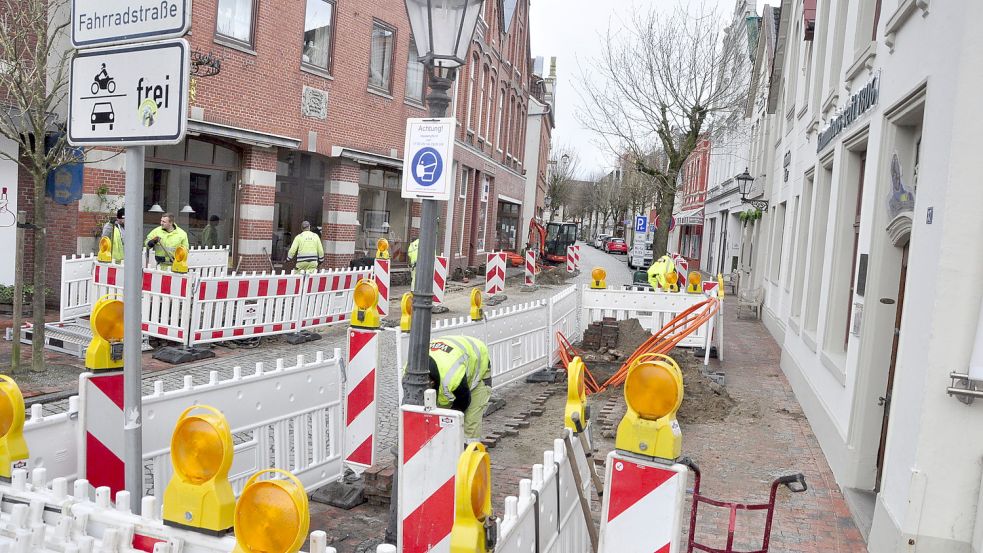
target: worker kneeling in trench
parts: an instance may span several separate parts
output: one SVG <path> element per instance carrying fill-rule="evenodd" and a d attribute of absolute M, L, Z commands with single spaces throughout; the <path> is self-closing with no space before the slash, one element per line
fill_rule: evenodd
<path fill-rule="evenodd" d="M 466 439 L 475 440 L 480 439 L 482 418 L 489 402 L 491 391 L 490 359 L 487 346 L 479 340 L 466 336 L 447 336 L 431 341 L 429 354 L 430 358 L 429 371 L 430 386 L 437 391 L 437 403 L 439 407 L 452 409 L 464 413 L 464 431 Z"/>

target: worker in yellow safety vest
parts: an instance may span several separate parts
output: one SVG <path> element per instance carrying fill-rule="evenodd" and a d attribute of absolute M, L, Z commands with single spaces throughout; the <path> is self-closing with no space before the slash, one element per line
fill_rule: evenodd
<path fill-rule="evenodd" d="M 653 263 L 647 272 L 649 284 L 652 286 L 653 290 L 657 290 L 661 287 L 664 290 L 668 290 L 668 286 L 667 275 L 676 271 L 675 264 L 671 256 L 667 255 L 663 255 Z"/>
<path fill-rule="evenodd" d="M 411 274 L 411 290 L 415 290 L 415 280 L 416 272 L 415 272 L 417 263 L 419 246 L 419 239 L 417 238 L 410 243 L 407 250 L 407 256 Z"/>
<path fill-rule="evenodd" d="M 311 224 L 307 221 L 303 221 L 301 225 L 303 231 L 295 237 L 287 256 L 288 261 L 292 259 L 296 258 L 296 269 L 301 272 L 306 273 L 312 273 L 316 272 L 324 257 L 323 245 L 320 236 L 310 230 Z"/>
<path fill-rule="evenodd" d="M 464 432 L 466 438 L 475 440 L 480 438 L 482 418 L 487 407 L 491 394 L 490 356 L 486 344 L 474 338 L 463 336 L 447 336 L 431 341 L 429 354 L 430 358 L 429 369 L 430 386 L 437 391 L 437 403 L 439 407 L 453 409 L 464 413 Z"/>
<path fill-rule="evenodd" d="M 124 242 L 125 212 L 124 208 L 117 209 L 115 221 L 108 222 L 103 226 L 102 233 L 102 237 L 110 238 L 112 246 L 111 253 L 113 261 L 118 263 L 122 262 L 124 255 Z"/>
<path fill-rule="evenodd" d="M 178 247 L 182 246 L 186 249 L 190 248 L 186 232 L 175 224 L 173 214 L 165 213 L 161 215 L 160 225 L 154 229 L 147 235 L 146 246 L 153 249 L 159 270 L 170 270 L 175 258 L 175 254 Z"/>

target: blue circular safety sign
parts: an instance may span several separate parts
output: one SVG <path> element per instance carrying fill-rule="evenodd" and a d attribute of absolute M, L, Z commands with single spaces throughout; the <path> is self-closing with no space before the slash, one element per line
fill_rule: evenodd
<path fill-rule="evenodd" d="M 430 147 L 426 147 L 419 150 L 412 159 L 411 166 L 411 174 L 414 180 L 418 185 L 426 187 L 434 185 L 441 177 L 443 170 L 443 161 L 441 155 L 436 149 Z"/>

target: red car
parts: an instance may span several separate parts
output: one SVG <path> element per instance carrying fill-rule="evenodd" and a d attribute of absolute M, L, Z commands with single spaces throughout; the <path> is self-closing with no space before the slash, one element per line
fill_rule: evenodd
<path fill-rule="evenodd" d="M 609 253 L 621 253 L 627 255 L 628 251 L 628 247 L 626 243 L 623 239 L 619 238 L 615 238 L 609 239 L 605 242 L 605 251 Z"/>

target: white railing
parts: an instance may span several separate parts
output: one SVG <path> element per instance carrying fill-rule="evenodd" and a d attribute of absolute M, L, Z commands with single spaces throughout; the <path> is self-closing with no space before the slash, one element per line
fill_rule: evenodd
<path fill-rule="evenodd" d="M 79 418 L 80 405 L 78 396 L 72 396 L 69 400 L 67 412 L 44 416 L 42 404 L 31 405 L 30 416 L 24 423 L 24 438 L 31 456 L 19 466 L 16 462 L 14 467 L 29 470 L 39 467 L 44 467 L 49 475 L 60 476 L 73 481 L 77 475 L 79 458 L 78 439 L 80 429 Z"/>

